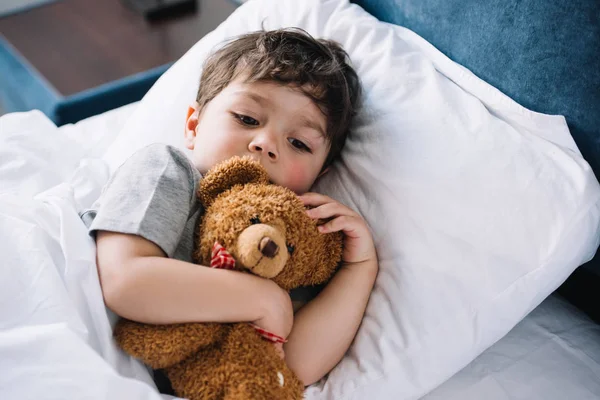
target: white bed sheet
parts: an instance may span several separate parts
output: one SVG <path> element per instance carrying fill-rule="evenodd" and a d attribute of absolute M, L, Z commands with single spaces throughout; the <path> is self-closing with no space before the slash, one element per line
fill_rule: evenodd
<path fill-rule="evenodd" d="M 432 392 L 425 396 L 422 400 L 563 400 L 567 399 L 588 400 L 600 400 L 600 326 L 591 320 L 580 311 L 558 295 L 551 295 L 502 339 L 483 353 L 466 367 Z"/>
<path fill-rule="evenodd" d="M 36 143 L 42 148 L 51 143 L 61 143 L 54 151 L 64 155 L 57 163 L 65 166 L 54 171 L 35 172 L 33 182 L 20 192 L 14 187 L 0 190 L 0 249 L 4 259 L 0 275 L 0 398 L 45 399 L 83 398 L 92 399 L 159 399 L 167 397 L 157 394 L 146 369 L 138 362 L 121 353 L 112 342 L 111 325 L 114 319 L 103 305 L 95 265 L 95 248 L 77 214 L 99 195 L 101 184 L 109 178 L 104 162 L 97 160 L 116 137 L 124 122 L 137 105 L 132 104 L 74 124 L 56 129 L 39 111 L 0 118 L 0 125 L 8 135 L 0 137 L 0 154 L 7 148 L 15 154 L 34 143 L 25 136 L 37 135 Z M 426 396 L 424 400 L 476 400 L 557 399 L 574 398 L 581 400 L 600 398 L 600 326 L 587 319 L 576 309 L 557 297 L 551 296 L 506 336 L 452 378 Z M 8 174 L 17 172 L 19 179 L 29 180 L 33 170 L 24 167 L 45 155 L 22 151 L 23 158 L 10 169 L 0 169 L 0 184 Z M 10 141 L 9 146 L 2 143 L 3 137 Z M 19 128 L 28 135 L 19 135 Z M 48 187 L 55 180 L 59 184 Z"/>

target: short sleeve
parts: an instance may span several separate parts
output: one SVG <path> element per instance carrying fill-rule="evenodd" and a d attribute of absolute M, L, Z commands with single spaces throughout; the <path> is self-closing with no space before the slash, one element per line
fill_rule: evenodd
<path fill-rule="evenodd" d="M 187 220 L 198 207 L 196 192 L 201 176 L 183 152 L 173 147 L 161 144 L 153 144 L 138 151 L 119 168 L 105 187 L 101 196 L 90 211 L 92 220 L 89 226 L 90 233 L 101 230 L 138 235 L 156 244 L 171 258 L 174 254 L 185 228 Z"/>

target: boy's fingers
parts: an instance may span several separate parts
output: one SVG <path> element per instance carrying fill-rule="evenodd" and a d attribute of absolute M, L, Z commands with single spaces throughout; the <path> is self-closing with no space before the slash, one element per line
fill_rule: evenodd
<path fill-rule="evenodd" d="M 308 216 L 314 219 L 320 218 L 321 219 L 325 219 L 330 218 L 334 216 L 340 216 L 345 215 L 350 216 L 354 216 L 357 214 L 347 207 L 339 203 L 335 202 L 326 203 L 315 208 L 307 210 L 306 212 Z"/>
<path fill-rule="evenodd" d="M 328 196 L 317 193 L 311 192 L 309 192 L 299 196 L 300 200 L 305 204 L 303 205 L 317 206 L 321 205 L 325 203 L 334 202 L 334 200 L 329 197 Z"/>
<path fill-rule="evenodd" d="M 343 231 L 347 233 L 355 231 L 356 227 L 354 223 L 355 218 L 351 216 L 339 216 L 324 224 L 319 226 L 318 229 L 321 233 L 328 233 L 332 232 Z"/>

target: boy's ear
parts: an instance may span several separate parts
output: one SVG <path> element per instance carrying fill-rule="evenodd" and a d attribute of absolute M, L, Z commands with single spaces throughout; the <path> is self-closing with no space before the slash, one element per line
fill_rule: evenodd
<path fill-rule="evenodd" d="M 197 102 L 193 105 L 189 106 L 187 112 L 184 132 L 186 148 L 193 150 L 194 148 L 194 143 L 196 135 L 196 128 L 199 122 L 199 108 Z"/>

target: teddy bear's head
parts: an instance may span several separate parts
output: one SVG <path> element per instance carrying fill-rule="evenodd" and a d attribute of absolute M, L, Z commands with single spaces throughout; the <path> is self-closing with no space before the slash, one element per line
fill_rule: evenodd
<path fill-rule="evenodd" d="M 342 245 L 342 233 L 321 234 L 317 229 L 318 222 L 307 216 L 303 204 L 293 191 L 270 183 L 267 173 L 259 163 L 249 158 L 234 157 L 217 165 L 206 174 L 200 185 L 199 196 L 205 210 L 197 236 L 197 246 L 194 256 L 196 262 L 209 266 L 215 243 L 224 247 L 235 260 L 235 269 L 247 271 L 272 280 L 286 290 L 298 287 L 323 283 L 331 277 L 341 259 Z"/>

